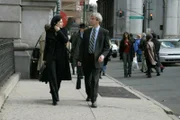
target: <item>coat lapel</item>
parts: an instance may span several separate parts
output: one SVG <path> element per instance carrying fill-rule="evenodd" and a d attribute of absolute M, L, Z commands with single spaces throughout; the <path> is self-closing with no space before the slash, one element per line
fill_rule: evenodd
<path fill-rule="evenodd" d="M 100 26 L 98 34 L 96 41 L 95 50 L 98 48 L 99 42 L 101 39 L 100 40 L 102 29 Z"/>
<path fill-rule="evenodd" d="M 89 50 L 89 44 L 91 32 L 92 28 L 90 29 L 89 30 L 87 34 L 87 41 L 86 39 L 87 43 L 87 47 Z"/>

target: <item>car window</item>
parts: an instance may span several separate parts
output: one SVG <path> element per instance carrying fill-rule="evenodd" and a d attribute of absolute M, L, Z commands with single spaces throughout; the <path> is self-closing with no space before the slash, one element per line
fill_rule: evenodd
<path fill-rule="evenodd" d="M 180 41 L 162 41 L 161 43 L 161 47 L 164 48 L 180 48 Z"/>

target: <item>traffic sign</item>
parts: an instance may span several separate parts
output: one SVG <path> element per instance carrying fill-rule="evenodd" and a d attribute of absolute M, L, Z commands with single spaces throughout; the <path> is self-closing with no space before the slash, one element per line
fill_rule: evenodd
<path fill-rule="evenodd" d="M 144 16 L 129 16 L 129 19 L 144 19 Z"/>

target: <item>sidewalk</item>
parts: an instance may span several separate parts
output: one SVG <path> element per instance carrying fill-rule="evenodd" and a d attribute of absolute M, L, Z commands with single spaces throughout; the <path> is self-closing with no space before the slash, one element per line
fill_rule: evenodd
<path fill-rule="evenodd" d="M 48 84 L 45 84 L 35 80 L 21 80 L 14 89 L 5 103 L 0 113 L 0 120 L 60 120 L 178 120 L 176 117 L 166 114 L 164 110 L 145 97 L 139 93 L 122 84 L 111 78 L 106 76 L 101 76 L 104 78 L 100 80 L 100 94 L 97 101 L 98 105 L 98 108 L 91 108 L 91 103 L 85 101 L 86 97 L 84 86 L 84 82 L 82 79 L 82 87 L 79 91 L 75 89 L 76 80 L 76 76 L 73 76 L 73 80 L 68 82 L 64 80 L 61 85 L 61 89 L 59 94 L 60 96 L 60 100 L 57 106 L 50 105 L 52 104 L 51 95 L 50 97 L 49 88 Z M 121 89 L 117 89 L 120 87 Z"/>

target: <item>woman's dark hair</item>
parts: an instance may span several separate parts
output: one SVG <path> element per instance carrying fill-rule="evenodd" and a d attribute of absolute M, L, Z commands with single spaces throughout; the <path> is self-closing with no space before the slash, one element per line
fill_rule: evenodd
<path fill-rule="evenodd" d="M 57 15 L 53 17 L 51 21 L 51 28 L 55 28 L 53 27 L 63 18 L 59 15 Z"/>
<path fill-rule="evenodd" d="M 154 33 L 152 33 L 152 37 L 155 38 L 157 38 L 157 35 Z"/>
<path fill-rule="evenodd" d="M 153 38 L 152 34 L 147 34 L 146 37 L 147 41 L 148 41 Z"/>
<path fill-rule="evenodd" d="M 122 41 L 123 40 L 127 39 L 126 38 L 125 34 L 126 35 L 127 33 L 128 37 L 128 40 L 130 40 L 130 36 L 128 32 L 124 32 L 123 35 Z"/>

